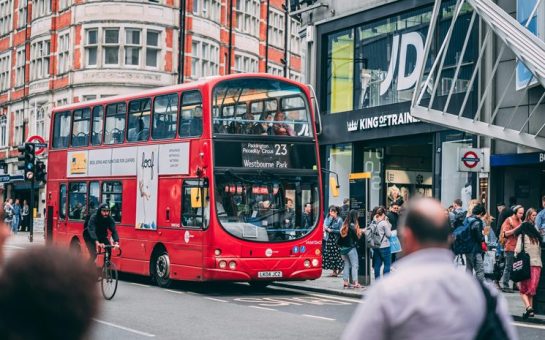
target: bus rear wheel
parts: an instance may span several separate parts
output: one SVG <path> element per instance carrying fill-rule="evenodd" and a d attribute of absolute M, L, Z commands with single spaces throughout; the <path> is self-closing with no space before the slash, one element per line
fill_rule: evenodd
<path fill-rule="evenodd" d="M 170 261 L 168 253 L 165 251 L 160 251 L 153 257 L 152 264 L 152 271 L 153 279 L 159 287 L 163 287 L 165 288 L 171 285 L 172 281 L 170 277 Z"/>

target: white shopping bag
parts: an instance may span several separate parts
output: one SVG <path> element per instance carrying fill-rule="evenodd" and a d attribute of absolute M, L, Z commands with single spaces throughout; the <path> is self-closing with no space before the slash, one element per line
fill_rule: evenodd
<path fill-rule="evenodd" d="M 491 250 L 492 251 L 486 251 L 484 255 L 483 265 L 484 273 L 486 274 L 490 274 L 494 273 L 495 259 L 495 251 Z"/>

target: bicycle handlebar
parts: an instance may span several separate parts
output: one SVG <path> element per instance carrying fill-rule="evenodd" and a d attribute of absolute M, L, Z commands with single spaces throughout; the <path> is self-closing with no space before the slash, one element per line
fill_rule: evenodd
<path fill-rule="evenodd" d="M 116 248 L 118 249 L 118 253 L 117 256 L 121 256 L 122 252 L 122 250 L 120 246 L 116 247 L 112 245 L 104 245 L 104 249 L 108 248 L 112 249 L 110 248 Z M 106 251 L 101 251 L 96 254 L 98 255 L 106 253 L 104 252 Z"/>

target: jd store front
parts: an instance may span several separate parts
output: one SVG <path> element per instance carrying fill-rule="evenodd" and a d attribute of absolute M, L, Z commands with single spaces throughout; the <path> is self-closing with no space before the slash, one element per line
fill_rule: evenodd
<path fill-rule="evenodd" d="M 464 133 L 421 122 L 410 115 L 410 103 L 421 68 L 428 72 L 431 66 L 431 59 L 425 61 L 423 53 L 433 1 L 398 1 L 342 18 L 317 25 L 317 68 L 319 81 L 316 85 L 322 110 L 323 133 L 320 137 L 321 154 L 329 171 L 339 175 L 339 189 L 332 187 L 332 182 L 326 181 L 326 203 L 340 205 L 349 195 L 349 174 L 355 172 L 370 172 L 369 206 L 388 205 L 397 194 L 405 200 L 417 196 L 439 198 L 446 207 L 455 199 L 461 197 L 462 189 L 476 186 L 476 178 L 464 172 L 458 172 L 458 148 L 474 146 L 475 138 Z M 470 114 L 477 104 L 476 87 L 467 88 L 477 57 L 474 52 L 467 52 L 459 72 L 459 80 L 453 85 L 454 67 L 445 69 L 436 83 L 428 86 L 438 86 L 441 94 L 448 94 L 452 86 L 455 94 L 449 99 L 449 107 L 461 107 L 465 93 L 470 92 L 463 114 Z M 455 2 L 446 1 L 441 11 L 444 21 L 438 24 L 440 28 L 432 43 L 431 54 L 436 53 L 448 29 Z M 465 6 L 452 35 L 465 37 L 465 19 L 469 20 L 472 12 Z M 469 47 L 478 45 L 476 29 L 468 43 L 468 51 L 477 50 Z M 458 55 L 447 55 L 444 65 L 456 65 Z M 445 104 L 446 95 L 435 97 L 435 102 Z M 463 44 L 463 39 L 453 39 L 452 44 Z"/>

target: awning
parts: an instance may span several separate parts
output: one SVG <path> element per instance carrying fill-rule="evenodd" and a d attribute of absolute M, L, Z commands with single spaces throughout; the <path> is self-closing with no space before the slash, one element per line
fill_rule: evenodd
<path fill-rule="evenodd" d="M 490 163 L 492 167 L 510 166 L 523 165 L 528 165 L 545 164 L 545 152 L 536 152 L 534 153 L 506 154 L 501 154 L 491 155 L 490 159 Z"/>

